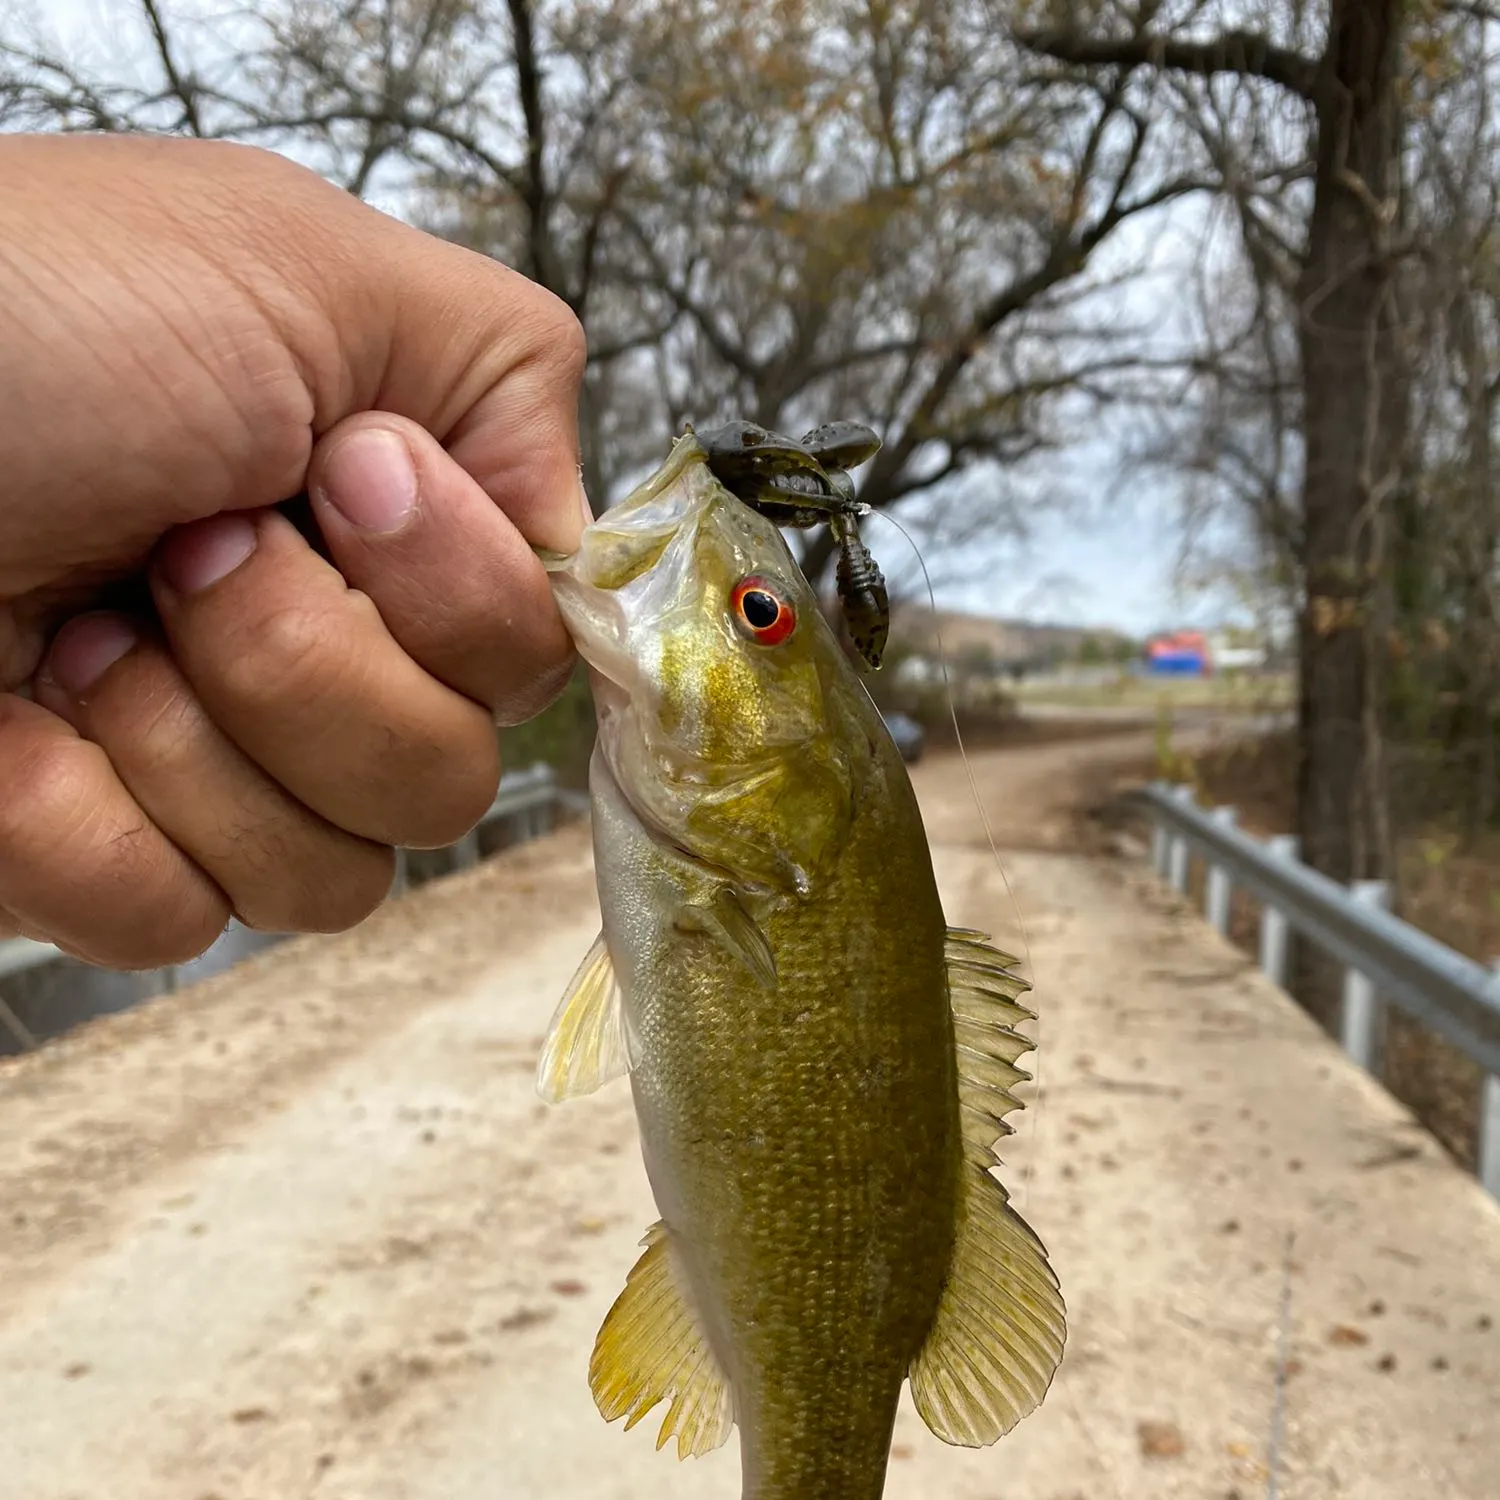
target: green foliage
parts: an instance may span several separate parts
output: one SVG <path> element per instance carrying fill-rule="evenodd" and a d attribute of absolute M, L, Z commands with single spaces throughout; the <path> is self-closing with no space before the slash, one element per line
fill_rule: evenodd
<path fill-rule="evenodd" d="M 1196 789 L 1199 785 L 1199 773 L 1196 758 L 1175 748 L 1173 744 L 1173 714 L 1170 702 L 1164 694 L 1158 701 L 1154 735 L 1157 776 L 1161 779 L 1175 783 L 1191 785 Z"/>

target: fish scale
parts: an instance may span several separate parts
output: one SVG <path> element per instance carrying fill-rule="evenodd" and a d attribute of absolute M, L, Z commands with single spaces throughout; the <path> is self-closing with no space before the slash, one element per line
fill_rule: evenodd
<path fill-rule="evenodd" d="M 589 1378 L 602 1415 L 634 1425 L 665 1402 L 659 1446 L 675 1438 L 680 1456 L 709 1451 L 739 1427 L 744 1500 L 873 1500 L 882 1494 L 901 1383 L 909 1378 L 919 1414 L 945 1442 L 992 1443 L 1041 1401 L 1064 1349 L 1064 1305 L 1044 1249 L 988 1170 L 1019 1080 L 1025 985 L 980 934 L 946 927 L 917 804 L 901 759 L 772 523 L 724 490 L 690 434 L 651 480 L 589 528 L 575 556 L 549 562 L 558 603 L 591 670 L 600 726 L 589 782 L 603 931 L 559 1007 L 538 1069 L 541 1094 L 560 1101 L 629 1074 L 646 1168 L 660 1217 L 596 1341 Z M 767 645 L 733 606 L 749 578 L 796 621 Z"/>

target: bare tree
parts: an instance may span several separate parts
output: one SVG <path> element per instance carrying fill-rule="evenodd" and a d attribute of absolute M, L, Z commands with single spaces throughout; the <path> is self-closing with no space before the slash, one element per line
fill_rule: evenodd
<path fill-rule="evenodd" d="M 652 353 L 661 403 L 670 426 L 690 416 L 746 414 L 793 435 L 837 413 L 869 420 L 886 442 L 861 484 L 862 499 L 884 508 L 940 487 L 948 525 L 954 509 L 987 512 L 991 526 L 1017 466 L 1033 454 L 1072 439 L 1082 405 L 1116 400 L 1120 385 L 1148 363 L 1108 303 L 1127 267 L 1098 270 L 1096 256 L 1127 225 L 1202 187 L 1201 153 L 1159 145 L 1149 98 L 1126 79 L 1081 83 L 1037 67 L 991 24 L 981 0 L 894 4 L 863 0 L 806 8 L 792 29 L 766 20 L 762 7 L 680 0 L 662 33 L 644 32 L 640 71 L 662 113 L 653 140 L 665 164 L 660 198 L 623 214 L 617 278 L 637 309 L 669 330 Z M 826 539 L 814 537 L 804 563 L 815 577 L 827 562 Z"/>
<path fill-rule="evenodd" d="M 1081 83 L 1038 68 L 990 24 L 984 0 L 835 0 L 767 9 L 744 0 L 573 0 L 256 0 L 226 32 L 169 14 L 162 0 L 141 0 L 136 15 L 150 76 L 126 82 L 36 39 L 0 44 L 0 99 L 12 124 L 60 129 L 151 129 L 262 142 L 304 158 L 352 191 L 398 202 L 425 223 L 516 264 L 566 300 L 586 323 L 592 353 L 582 422 L 588 487 L 598 503 L 687 420 L 747 414 L 794 433 L 838 414 L 869 419 L 887 439 L 864 490 L 880 506 L 940 485 L 955 506 L 993 515 L 1010 465 L 1065 438 L 1065 399 L 1109 400 L 1138 359 L 1098 312 L 1111 279 L 1090 272 L 1091 258 L 1127 223 L 1202 185 L 1197 154 L 1160 145 L 1149 100 L 1125 75 Z"/>
<path fill-rule="evenodd" d="M 1298 828 L 1305 859 L 1338 881 L 1393 873 L 1383 735 L 1385 638 L 1390 625 L 1391 519 L 1404 472 L 1411 384 L 1399 309 L 1399 272 L 1404 248 L 1400 164 L 1403 129 L 1400 82 L 1405 9 L 1395 0 L 1332 0 L 1324 26 L 1293 10 L 1285 41 L 1266 31 L 1229 30 L 1203 35 L 1204 7 L 1192 7 L 1181 32 L 1153 26 L 1155 7 L 1137 17 L 1110 7 L 1096 32 L 1032 31 L 1024 39 L 1039 53 L 1090 71 L 1105 66 L 1171 71 L 1211 100 L 1216 81 L 1224 76 L 1271 86 L 1291 107 L 1290 128 L 1302 130 L 1312 189 L 1300 235 L 1288 242 L 1240 190 L 1234 164 L 1220 163 L 1226 193 L 1240 204 L 1247 254 L 1294 276 L 1292 303 L 1299 353 L 1298 393 L 1302 472 L 1294 535 L 1303 596 L 1300 629 Z"/>

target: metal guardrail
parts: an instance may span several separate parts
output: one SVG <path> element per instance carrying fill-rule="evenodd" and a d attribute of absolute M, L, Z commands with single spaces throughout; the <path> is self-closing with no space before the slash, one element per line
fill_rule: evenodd
<path fill-rule="evenodd" d="M 503 775 L 490 808 L 468 834 L 451 847 L 455 869 L 470 869 L 479 862 L 481 830 L 499 821 L 519 820 L 523 839 L 534 837 L 547 830 L 558 806 L 575 807 L 576 798 L 557 787 L 553 768 L 541 763 L 528 769 Z M 64 956 L 53 944 L 18 938 L 0 941 L 0 979 L 60 959 Z M 32 1042 L 21 1023 L 0 1003 L 0 1024 L 13 1032 L 24 1047 Z M 407 850 L 397 849 L 393 894 L 407 889 Z M 177 974 L 176 968 L 161 971 L 165 991 L 175 989 Z"/>
<path fill-rule="evenodd" d="M 0 978 L 51 961 L 60 955 L 53 945 L 24 938 L 0 941 Z"/>
<path fill-rule="evenodd" d="M 451 846 L 455 869 L 473 868 L 479 862 L 481 830 L 501 820 L 514 819 L 520 821 L 523 839 L 534 837 L 545 831 L 558 806 L 566 801 L 557 786 L 555 773 L 550 766 L 538 762 L 528 769 L 503 775 L 490 807 L 468 834 Z M 407 888 L 407 851 L 399 848 L 396 852 L 396 874 L 392 892 L 399 893 Z"/>
<path fill-rule="evenodd" d="M 1474 962 L 1385 910 L 1389 891 L 1383 882 L 1357 882 L 1348 889 L 1298 862 L 1295 839 L 1257 840 L 1236 827 L 1234 809 L 1202 810 L 1195 805 L 1191 788 L 1157 783 L 1136 794 L 1154 817 L 1153 857 L 1157 872 L 1181 892 L 1187 889 L 1189 858 L 1196 853 L 1206 864 L 1205 915 L 1220 932 L 1227 931 L 1232 888 L 1239 884 L 1262 902 L 1260 966 L 1277 985 L 1285 985 L 1287 927 L 1306 936 L 1347 968 L 1339 1034 L 1346 1052 L 1368 1070 L 1377 1056 L 1380 1008 L 1389 1002 L 1452 1042 L 1485 1071 L 1479 1138 L 1479 1176 L 1490 1194 L 1500 1199 L 1500 972 Z"/>

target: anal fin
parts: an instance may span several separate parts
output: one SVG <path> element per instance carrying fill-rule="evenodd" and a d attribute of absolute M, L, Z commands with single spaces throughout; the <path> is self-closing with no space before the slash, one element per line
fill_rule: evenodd
<path fill-rule="evenodd" d="M 589 1378 L 596 1405 L 607 1422 L 625 1416 L 628 1431 L 663 1400 L 671 1402 L 658 1434 L 658 1450 L 676 1434 L 679 1459 L 703 1454 L 722 1446 L 735 1422 L 731 1389 L 681 1288 L 672 1264 L 669 1230 L 658 1221 L 642 1240 L 645 1248 L 601 1326 L 590 1363 Z"/>
<path fill-rule="evenodd" d="M 618 984 L 602 931 L 572 978 L 552 1020 L 538 1065 L 537 1088 L 541 1097 L 552 1104 L 591 1093 L 609 1081 L 628 1072 L 631 1064 L 629 1038 Z"/>

